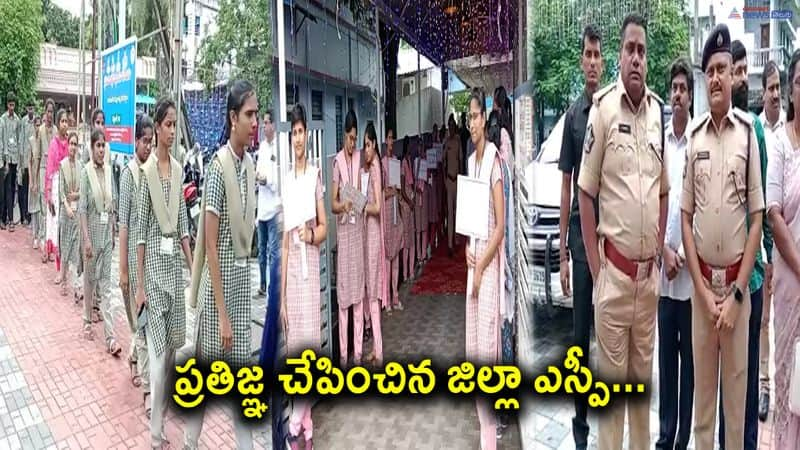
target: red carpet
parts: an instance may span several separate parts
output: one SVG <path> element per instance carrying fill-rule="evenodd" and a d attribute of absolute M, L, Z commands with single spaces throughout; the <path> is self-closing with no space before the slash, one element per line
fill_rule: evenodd
<path fill-rule="evenodd" d="M 463 240 L 457 236 L 453 259 L 449 257 L 446 240 L 440 240 L 438 249 L 434 250 L 432 257 L 423 267 L 421 275 L 414 283 L 411 289 L 411 295 L 461 294 L 465 296 L 467 287 L 466 282 L 467 274 Z"/>

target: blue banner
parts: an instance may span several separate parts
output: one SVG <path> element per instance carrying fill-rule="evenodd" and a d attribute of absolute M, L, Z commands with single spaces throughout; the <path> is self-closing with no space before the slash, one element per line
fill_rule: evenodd
<path fill-rule="evenodd" d="M 135 106 L 136 92 L 137 37 L 132 37 L 102 52 L 101 81 L 101 107 L 104 111 L 106 139 L 112 152 L 130 155 L 134 153 Z"/>

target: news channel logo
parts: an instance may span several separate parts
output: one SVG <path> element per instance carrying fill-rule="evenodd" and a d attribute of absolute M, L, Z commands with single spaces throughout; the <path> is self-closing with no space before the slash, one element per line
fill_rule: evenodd
<path fill-rule="evenodd" d="M 793 12 L 789 10 L 771 10 L 767 7 L 743 7 L 741 14 L 738 9 L 734 7 L 728 17 L 730 19 L 745 19 L 768 20 L 774 20 L 791 19 L 793 16 Z"/>

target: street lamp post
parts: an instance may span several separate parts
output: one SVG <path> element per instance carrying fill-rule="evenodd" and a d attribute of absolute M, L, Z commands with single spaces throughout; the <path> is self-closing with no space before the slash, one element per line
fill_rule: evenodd
<path fill-rule="evenodd" d="M 181 118 L 181 91 L 180 87 L 181 79 L 181 64 L 182 34 L 181 25 L 183 14 L 183 0 L 175 0 L 175 7 L 173 37 L 174 42 L 173 49 L 173 93 L 175 97 L 176 116 L 180 122 Z M 178 150 L 181 140 L 181 126 L 176 126 L 176 136 L 174 144 L 173 154 L 178 155 Z"/>

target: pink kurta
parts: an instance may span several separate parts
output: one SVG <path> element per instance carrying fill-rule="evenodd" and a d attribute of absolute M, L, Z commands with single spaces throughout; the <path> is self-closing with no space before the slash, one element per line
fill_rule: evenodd
<path fill-rule="evenodd" d="M 402 246 L 403 234 L 403 229 L 402 210 L 400 204 L 400 191 L 398 189 L 394 198 L 386 199 L 384 203 L 384 211 L 385 221 L 384 234 L 385 240 L 384 244 L 386 250 L 385 255 L 390 261 L 396 258 Z M 389 156 L 384 156 L 382 160 L 382 165 L 383 179 L 388 181 L 388 176 Z M 397 223 L 393 223 L 393 209 L 396 204 L 397 210 Z"/>
<path fill-rule="evenodd" d="M 502 288 L 500 281 L 501 268 L 500 263 L 500 254 L 501 244 L 491 262 L 484 270 L 477 299 L 470 296 L 466 298 L 466 357 L 470 362 L 482 364 L 493 364 L 498 361 L 499 345 L 500 292 Z M 490 186 L 494 186 L 502 181 L 500 163 L 496 156 L 492 166 Z M 490 238 L 496 227 L 493 197 L 490 193 L 489 200 L 488 229 Z M 488 245 L 488 241 L 476 240 L 475 251 L 477 262 L 481 259 Z M 474 152 L 470 159 L 476 158 Z"/>
<path fill-rule="evenodd" d="M 288 326 L 286 339 L 289 355 L 298 356 L 304 349 L 312 349 L 318 352 L 321 345 L 320 289 L 319 268 L 319 246 L 305 244 L 307 261 L 308 278 L 304 280 L 302 276 L 301 261 L 301 247 L 294 244 L 293 235 L 289 234 L 289 248 L 287 261 L 286 296 L 286 303 Z M 316 187 L 316 200 L 323 199 L 322 181 L 318 176 Z M 317 226 L 317 220 L 313 219 L 305 223 L 309 228 Z M 288 233 L 295 233 L 297 229 L 293 229 Z"/>
<path fill-rule="evenodd" d="M 385 211 L 381 209 L 381 217 L 367 215 L 365 232 L 366 266 L 367 299 L 381 299 L 384 305 L 388 305 L 388 299 L 385 288 L 386 272 L 385 264 L 386 264 L 382 221 Z M 381 170 L 376 159 L 369 169 L 368 205 L 383 200 L 375 197 L 375 188 L 382 190 Z"/>
<path fill-rule="evenodd" d="M 45 197 L 46 201 L 55 203 L 55 200 L 52 196 L 52 179 L 58 175 L 61 161 L 68 156 L 69 152 L 68 139 L 66 138 L 62 139 L 59 135 L 55 135 L 49 146 L 48 152 L 48 156 L 45 174 Z"/>
<path fill-rule="evenodd" d="M 774 254 L 774 291 L 773 298 L 775 337 L 775 412 L 773 433 L 776 450 L 796 449 L 800 438 L 800 416 L 793 415 L 789 410 L 788 399 L 789 384 L 795 358 L 795 346 L 800 337 L 800 282 L 778 250 Z M 795 248 L 800 248 L 800 178 L 797 174 L 800 170 L 800 149 L 793 149 L 785 130 L 794 125 L 790 122 L 777 133 L 775 151 L 771 153 L 768 162 L 766 195 L 767 209 L 780 208 L 789 231 Z"/>
<path fill-rule="evenodd" d="M 405 202 L 401 202 L 401 210 L 403 221 L 403 229 L 404 235 L 403 244 L 403 248 L 413 250 L 415 241 L 415 215 L 412 209 L 412 205 Z M 402 169 L 405 182 L 404 189 L 407 197 L 413 202 L 415 197 L 414 178 L 409 158 L 404 158 L 402 162 Z"/>
<path fill-rule="evenodd" d="M 417 233 L 421 233 L 427 231 L 428 223 L 428 191 L 427 178 L 417 178 L 419 163 L 422 161 L 423 157 L 418 157 L 415 162 L 414 173 L 416 181 L 417 194 L 416 197 L 416 229 Z"/>
<path fill-rule="evenodd" d="M 336 278 L 337 292 L 337 297 L 339 308 L 347 308 L 358 302 L 363 302 L 365 285 L 364 264 L 364 231 L 363 215 L 355 214 L 355 223 L 351 223 L 349 214 L 340 214 L 337 218 L 337 274 Z M 341 150 L 335 158 L 333 170 L 333 180 L 339 183 L 339 199 L 343 198 L 343 186 L 347 184 L 353 185 L 360 190 L 360 162 L 361 154 L 358 150 L 353 152 L 351 165 L 345 159 L 345 150 Z"/>

